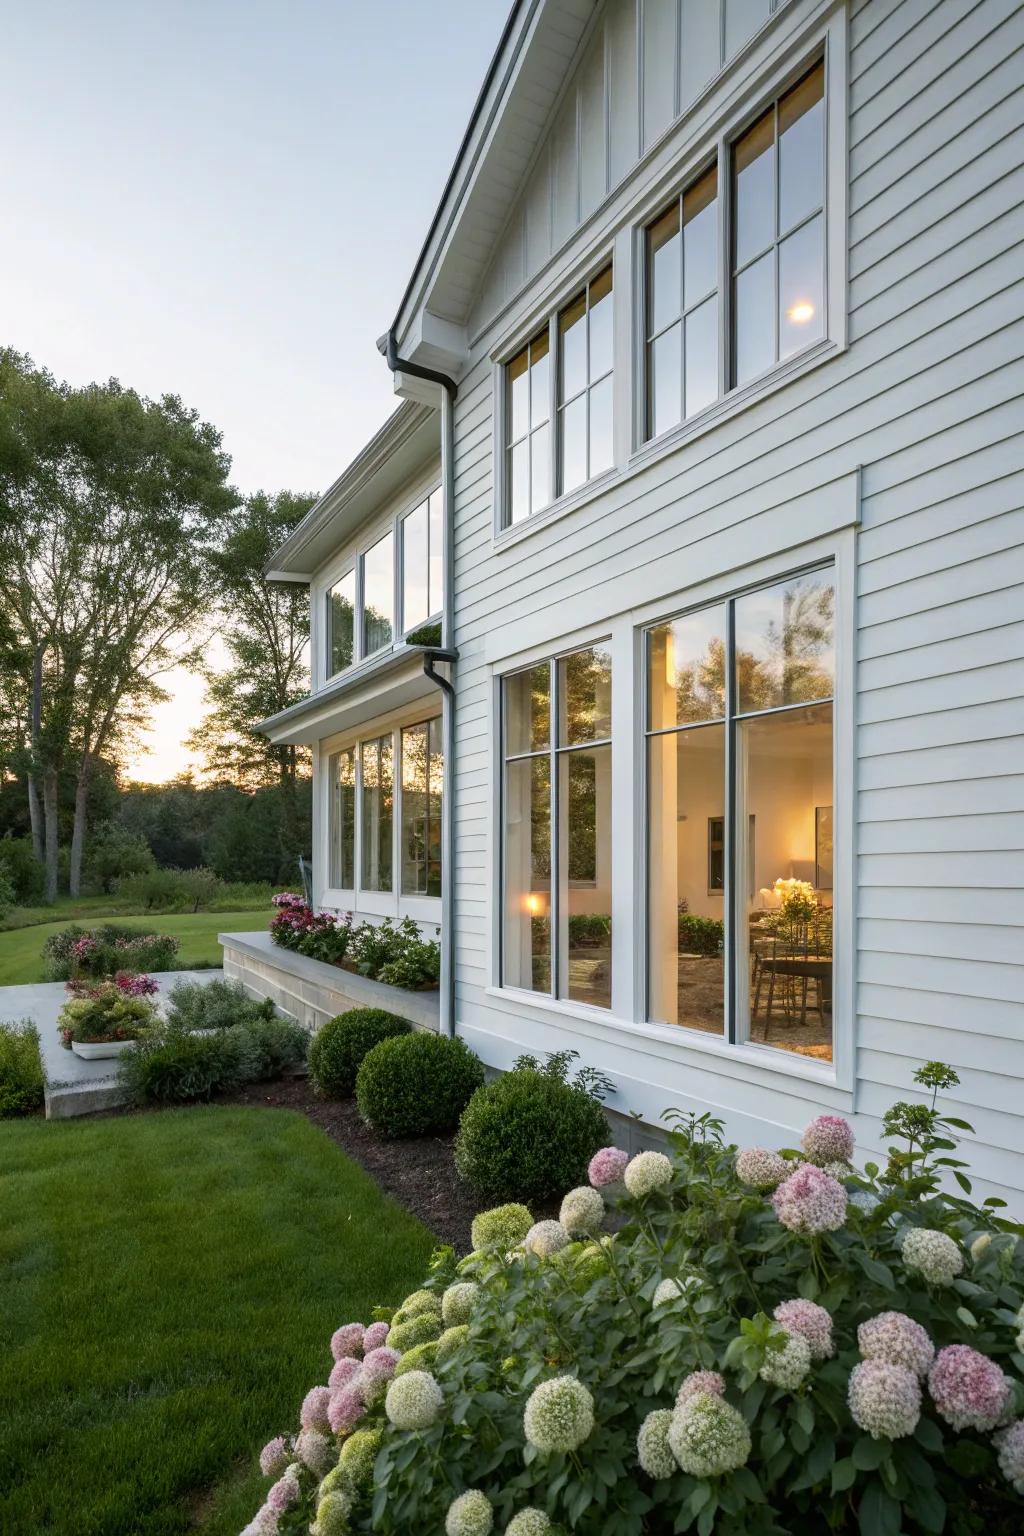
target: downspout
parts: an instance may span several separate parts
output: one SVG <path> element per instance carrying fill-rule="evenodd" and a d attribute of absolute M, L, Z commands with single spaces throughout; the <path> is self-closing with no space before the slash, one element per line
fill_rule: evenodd
<path fill-rule="evenodd" d="M 424 656 L 424 673 L 442 692 L 442 728 L 444 763 L 444 783 L 442 808 L 441 935 L 441 1032 L 451 1038 L 456 1034 L 455 971 L 455 833 L 453 788 L 455 781 L 455 691 L 451 681 L 434 670 L 436 661 L 454 662 L 458 657 L 454 647 L 453 603 L 454 585 L 454 404 L 458 386 L 450 376 L 398 356 L 394 327 L 390 328 L 385 339 L 385 356 L 389 370 L 435 383 L 442 388 L 442 486 L 444 521 L 444 572 L 441 647 L 428 650 Z"/>

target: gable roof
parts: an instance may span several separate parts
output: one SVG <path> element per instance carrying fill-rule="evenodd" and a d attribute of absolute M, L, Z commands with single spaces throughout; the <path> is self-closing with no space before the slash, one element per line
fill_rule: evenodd
<path fill-rule="evenodd" d="M 400 354 L 441 370 L 457 365 L 464 350 L 466 321 L 500 235 L 554 111 L 598 5 L 598 0 L 516 0 L 507 20 L 441 198 L 392 325 Z"/>

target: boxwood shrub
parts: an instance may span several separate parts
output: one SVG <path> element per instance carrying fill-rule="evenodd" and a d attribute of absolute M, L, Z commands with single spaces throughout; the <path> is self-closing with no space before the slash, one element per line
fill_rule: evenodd
<path fill-rule="evenodd" d="M 461 1113 L 485 1077 L 478 1057 L 460 1040 L 421 1031 L 387 1038 L 372 1048 L 360 1064 L 356 1078 L 356 1098 L 362 1116 L 381 1134 L 394 1137 L 449 1133 L 456 1128 Z"/>
<path fill-rule="evenodd" d="M 314 1036 L 309 1054 L 310 1075 L 316 1090 L 326 1098 L 346 1098 L 354 1095 L 358 1068 L 369 1051 L 385 1039 L 410 1033 L 413 1027 L 409 1021 L 386 1010 L 374 1008 L 353 1008 L 328 1020 Z"/>
<path fill-rule="evenodd" d="M 477 1090 L 463 1113 L 456 1146 L 457 1170 L 484 1200 L 542 1202 L 584 1181 L 590 1157 L 609 1140 L 609 1126 L 599 1103 L 584 1090 L 547 1073 L 531 1069 L 516 1069 Z"/>

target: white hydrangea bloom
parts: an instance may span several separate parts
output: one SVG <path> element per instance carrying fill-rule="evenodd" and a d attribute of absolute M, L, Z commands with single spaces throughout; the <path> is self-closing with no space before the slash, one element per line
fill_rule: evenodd
<path fill-rule="evenodd" d="M 656 1288 L 651 1301 L 652 1308 L 657 1308 L 667 1303 L 697 1292 L 701 1289 L 701 1282 L 695 1275 L 664 1278 Z"/>
<path fill-rule="evenodd" d="M 722 1475 L 745 1464 L 751 1451 L 751 1439 L 745 1420 L 734 1407 L 715 1394 L 699 1392 L 673 1411 L 668 1440 L 674 1456 L 682 1470 L 695 1477 L 704 1478 Z"/>
<path fill-rule="evenodd" d="M 792 1392 L 801 1386 L 809 1373 L 811 1361 L 811 1350 L 807 1339 L 798 1333 L 785 1333 L 785 1341 L 781 1349 L 769 1350 L 759 1372 L 760 1377 L 766 1382 Z"/>
<path fill-rule="evenodd" d="M 446 1289 L 442 1297 L 442 1317 L 446 1328 L 469 1322 L 479 1291 L 479 1285 L 471 1280 L 453 1284 Z"/>
<path fill-rule="evenodd" d="M 906 1267 L 921 1274 L 929 1283 L 942 1286 L 949 1285 L 963 1269 L 964 1261 L 960 1248 L 952 1238 L 940 1231 L 924 1228 L 911 1228 L 904 1237 L 901 1250 L 903 1262 Z"/>
<path fill-rule="evenodd" d="M 517 1513 L 506 1528 L 505 1536 L 548 1536 L 552 1529 L 551 1521 L 544 1511 L 535 1507 L 528 1507 Z"/>
<path fill-rule="evenodd" d="M 633 1157 L 627 1165 L 624 1172 L 624 1182 L 629 1193 L 636 1198 L 641 1198 L 655 1190 L 666 1186 L 672 1179 L 672 1165 L 668 1157 L 660 1152 L 644 1151 Z"/>
<path fill-rule="evenodd" d="M 385 1411 L 389 1420 L 396 1428 L 408 1430 L 425 1429 L 435 1421 L 443 1405 L 443 1395 L 440 1387 L 433 1375 L 425 1371 L 410 1371 L 391 1382 L 385 1398 Z"/>
<path fill-rule="evenodd" d="M 594 1408 L 592 1394 L 576 1377 L 561 1376 L 544 1382 L 535 1388 L 527 1402 L 524 1414 L 524 1431 L 527 1440 L 541 1452 L 567 1452 L 575 1449 L 588 1438 L 594 1427 Z"/>
<path fill-rule="evenodd" d="M 568 1192 L 561 1203 L 559 1218 L 560 1223 L 571 1236 L 591 1236 L 599 1230 L 605 1214 L 604 1200 L 598 1190 L 589 1186 L 580 1186 Z"/>
<path fill-rule="evenodd" d="M 663 1409 L 650 1412 L 641 1424 L 637 1441 L 638 1460 L 643 1470 L 654 1479 L 663 1479 L 672 1475 L 676 1468 L 676 1463 L 668 1438 L 673 1416 L 673 1409 Z"/>
<path fill-rule="evenodd" d="M 569 1235 L 559 1221 L 545 1220 L 534 1224 L 527 1233 L 524 1242 L 524 1248 L 540 1257 L 550 1257 L 568 1245 L 570 1240 Z"/>
<path fill-rule="evenodd" d="M 894 1440 L 912 1434 L 920 1418 L 921 1392 L 917 1376 L 913 1370 L 887 1360 L 872 1358 L 858 1364 L 851 1373 L 848 1389 L 848 1402 L 854 1422 L 873 1438 Z"/>
<path fill-rule="evenodd" d="M 446 1514 L 445 1525 L 446 1536 L 490 1536 L 494 1522 L 493 1507 L 484 1493 L 477 1489 L 471 1489 L 458 1496 L 449 1506 Z"/>

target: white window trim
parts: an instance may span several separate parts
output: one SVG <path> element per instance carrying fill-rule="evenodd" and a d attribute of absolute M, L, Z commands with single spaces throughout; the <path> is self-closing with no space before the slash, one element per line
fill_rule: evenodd
<path fill-rule="evenodd" d="M 532 326 L 522 321 L 493 350 L 495 505 L 491 547 L 504 550 L 591 501 L 814 369 L 842 354 L 847 349 L 848 99 L 848 49 L 845 7 L 839 6 L 795 37 L 780 57 L 774 57 L 743 92 L 741 102 L 728 104 L 658 180 L 624 210 L 612 240 L 603 232 L 598 255 L 586 255 L 554 292 L 531 311 Z M 647 225 L 719 155 L 719 372 L 727 368 L 727 297 L 731 290 L 728 249 L 724 231 L 729 197 L 727 148 L 787 86 L 795 83 L 822 56 L 825 64 L 825 335 L 754 379 L 723 394 L 706 409 L 655 438 L 645 440 L 646 392 L 645 388 L 644 239 Z M 506 497 L 504 455 L 505 390 L 503 362 L 516 353 L 552 309 L 556 312 L 607 257 L 610 242 L 614 252 L 614 427 L 616 447 L 614 468 L 513 526 L 501 525 Z M 744 60 L 765 27 L 740 54 Z"/>
<path fill-rule="evenodd" d="M 613 445 L 617 450 L 619 409 L 618 362 L 620 351 L 617 322 L 619 304 L 617 296 L 618 275 L 613 242 L 607 242 L 589 256 L 584 266 L 561 284 L 556 298 L 547 300 L 532 313 L 530 323 L 518 326 L 513 340 L 506 340 L 492 358 L 492 462 L 494 466 L 493 537 L 497 543 L 513 542 L 513 537 L 584 501 L 616 478 L 620 460 L 616 450 L 613 465 L 565 493 L 557 494 L 560 454 L 558 427 L 559 362 L 558 317 L 607 268 L 612 267 L 613 377 Z M 508 447 L 507 427 L 509 400 L 507 373 L 509 362 L 546 328 L 549 346 L 549 421 L 551 437 L 548 504 L 517 523 L 506 522 L 511 487 L 508 469 Z"/>
<path fill-rule="evenodd" d="M 438 620 L 443 612 L 443 592 L 442 607 L 414 626 L 406 626 L 403 613 L 404 535 L 403 525 L 406 517 L 443 488 L 440 478 L 432 478 L 424 489 L 421 483 L 414 493 L 404 495 L 386 523 L 369 523 L 354 547 L 349 547 L 342 558 L 327 566 L 318 576 L 315 590 L 318 594 L 319 618 L 323 625 L 322 638 L 316 647 L 319 654 L 315 659 L 313 685 L 315 690 L 350 675 L 365 662 L 381 657 L 402 644 L 410 630 Z M 364 563 L 366 555 L 390 532 L 393 540 L 393 633 L 391 641 L 369 652 L 363 650 L 364 608 Z M 356 579 L 356 596 L 354 617 L 353 660 L 348 666 L 334 673 L 330 669 L 331 636 L 330 593 L 332 588 L 354 570 Z M 317 666 L 323 671 L 316 676 Z M 442 559 L 442 584 L 444 567 Z"/>
<path fill-rule="evenodd" d="M 320 742 L 318 807 L 321 830 L 316 840 L 328 881 L 319 892 L 318 906 L 398 919 L 410 917 L 425 924 L 440 925 L 442 898 L 401 894 L 401 875 L 402 793 L 400 763 L 402 729 L 440 717 L 438 709 L 425 710 L 423 700 L 351 731 L 324 739 Z M 393 789 L 392 891 L 383 892 L 364 889 L 360 884 L 362 849 L 362 785 L 361 744 L 387 735 L 393 738 Z M 333 755 L 350 747 L 355 749 L 356 775 L 354 846 L 354 889 L 330 887 L 330 783 L 329 760 Z M 446 764 L 443 792 L 448 793 L 448 772 Z"/>
<path fill-rule="evenodd" d="M 766 1086 L 776 1077 L 809 1082 L 814 1093 L 833 1108 L 854 1111 L 857 929 L 855 880 L 856 818 L 855 698 L 855 527 L 850 525 L 619 616 L 496 661 L 492 666 L 490 739 L 492 772 L 488 995 L 563 1031 L 568 1027 L 598 1039 L 623 1044 L 645 1042 L 653 1054 L 678 1063 L 718 1061 L 726 1073 L 764 1072 Z M 834 911 L 833 1062 L 825 1063 L 758 1042 L 728 1040 L 681 1026 L 647 1021 L 647 812 L 644 713 L 643 634 L 650 625 L 684 610 L 711 604 L 830 561 L 835 570 L 835 690 L 833 698 Z M 612 768 L 615 806 L 633 806 L 633 814 L 612 815 L 612 1008 L 607 1011 L 501 984 L 503 806 L 501 792 L 501 681 L 532 663 L 580 649 L 601 639 L 612 653 Z"/>

